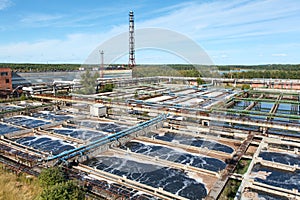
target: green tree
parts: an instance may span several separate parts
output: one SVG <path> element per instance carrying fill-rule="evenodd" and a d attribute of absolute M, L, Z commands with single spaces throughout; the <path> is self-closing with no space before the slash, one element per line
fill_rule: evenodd
<path fill-rule="evenodd" d="M 52 186 L 57 184 L 60 183 L 64 182 L 66 179 L 64 174 L 62 170 L 61 169 L 56 167 L 57 168 L 50 168 L 42 170 L 38 178 L 39 180 L 40 185 L 44 188 Z"/>
<path fill-rule="evenodd" d="M 102 90 L 101 91 L 102 93 L 107 92 L 112 92 L 114 87 L 114 85 L 112 84 L 106 84 Z"/>
<path fill-rule="evenodd" d="M 202 80 L 200 77 L 196 79 L 197 84 L 198 86 L 206 83 L 204 82 L 206 81 Z"/>
<path fill-rule="evenodd" d="M 97 80 L 99 77 L 99 73 L 95 73 L 93 74 L 89 71 L 91 70 L 87 70 L 86 72 L 81 75 L 81 79 L 80 82 L 82 86 L 83 86 L 79 92 L 82 94 L 94 94 L 96 92 Z"/>
<path fill-rule="evenodd" d="M 243 84 L 241 88 L 243 90 L 249 90 L 250 89 L 250 85 L 248 84 Z"/>
<path fill-rule="evenodd" d="M 27 98 L 23 92 L 21 96 L 20 95 L 20 100 L 23 101 L 25 101 Z"/>
<path fill-rule="evenodd" d="M 85 193 L 72 181 L 65 181 L 67 182 L 58 183 L 52 186 L 45 189 L 44 190 L 41 195 L 40 198 L 42 200 L 81 200 L 85 199 Z"/>
<path fill-rule="evenodd" d="M 134 98 L 137 99 L 139 95 L 138 96 L 138 91 L 135 91 Z"/>

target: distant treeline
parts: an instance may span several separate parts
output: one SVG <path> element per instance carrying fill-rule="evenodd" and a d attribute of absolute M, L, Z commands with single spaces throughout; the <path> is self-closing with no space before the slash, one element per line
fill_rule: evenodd
<path fill-rule="evenodd" d="M 279 64 L 259 65 L 201 65 L 181 64 L 167 64 L 165 65 L 149 65 L 152 66 L 159 66 L 164 67 L 162 66 L 170 67 L 177 70 L 187 70 L 196 68 L 198 69 L 202 69 L 204 68 L 212 70 L 228 71 L 233 70 L 280 70 L 290 70 L 295 71 L 300 70 L 300 64 Z"/>
<path fill-rule="evenodd" d="M 288 70 L 295 71 L 300 70 L 300 64 L 271 64 L 267 65 L 227 65 L 217 66 L 218 69 L 222 71 L 237 70 L 241 69 L 244 70 Z"/>
<path fill-rule="evenodd" d="M 135 67 L 132 72 L 133 77 L 144 77 L 161 76 L 165 76 L 184 77 L 200 77 L 202 76 L 200 72 L 192 66 L 184 65 L 179 66 L 159 65 L 151 65 L 143 66 L 139 65 Z"/>
<path fill-rule="evenodd" d="M 233 72 L 228 72 L 223 74 L 222 76 L 228 78 L 263 78 L 284 79 L 300 79 L 300 64 L 291 65 L 289 64 L 274 64 L 273 65 L 269 65 L 247 66 L 220 66 L 218 67 L 220 71 L 226 71 L 233 70 Z"/>
<path fill-rule="evenodd" d="M 216 77 L 220 77 L 220 76 L 232 78 L 283 78 L 300 79 L 300 64 L 281 64 L 259 65 L 214 65 L 206 66 L 202 65 L 180 64 L 166 64 L 162 65 L 137 65 L 133 72 L 134 77 L 151 76 L 169 76 L 202 77 L 207 77 L 211 76 Z M 81 68 L 99 68 L 99 65 L 92 65 L 70 64 L 32 64 L 0 63 L 0 68 L 8 67 L 17 72 L 34 72 L 57 71 L 71 71 L 78 70 Z M 107 69 L 128 69 L 128 65 L 118 64 L 113 64 L 105 67 Z M 221 71 L 222 75 L 218 72 Z"/>
<path fill-rule="evenodd" d="M 72 71 L 77 70 L 79 69 L 81 65 L 79 64 L 26 64 L 4 63 L 0 63 L 0 68 L 10 68 L 14 71 L 19 72 L 36 72 L 55 71 Z"/>
<path fill-rule="evenodd" d="M 173 76 L 196 77 L 214 77 L 237 78 L 277 78 L 288 79 L 286 78 L 295 79 L 300 79 L 300 65 L 264 65 L 246 66 L 238 65 L 230 66 L 232 65 L 224 66 L 216 66 L 214 65 L 210 66 L 194 65 L 183 65 L 175 64 L 173 65 L 160 65 L 136 66 L 133 72 L 134 77 L 155 76 Z"/>
<path fill-rule="evenodd" d="M 283 79 L 300 79 L 300 71 L 288 70 L 250 70 L 252 71 L 235 72 L 231 73 L 227 73 L 223 74 L 223 77 L 228 78 L 264 78 Z"/>
<path fill-rule="evenodd" d="M 6 63 L 0 63 L 0 68 L 11 68 L 13 71 L 18 72 L 43 72 L 52 71 L 50 72 L 57 71 L 75 71 L 80 69 L 81 68 L 100 68 L 100 66 L 98 65 L 91 65 L 71 64 L 32 64 Z M 114 65 L 110 65 L 105 68 L 107 69 L 125 69 L 126 67 Z"/>
<path fill-rule="evenodd" d="M 160 76 L 168 76 L 189 77 L 220 77 L 217 66 L 206 66 L 198 65 L 170 64 L 167 64 L 163 65 L 138 65 L 134 68 L 133 73 L 133 77 L 141 77 Z"/>

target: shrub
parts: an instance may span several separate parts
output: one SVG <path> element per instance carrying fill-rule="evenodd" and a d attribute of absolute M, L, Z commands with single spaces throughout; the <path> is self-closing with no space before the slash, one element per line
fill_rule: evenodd
<path fill-rule="evenodd" d="M 45 189 L 42 193 L 40 199 L 43 200 L 81 200 L 85 199 L 85 195 L 83 191 L 72 181 L 65 181 L 67 182 L 58 183 L 52 186 Z"/>
<path fill-rule="evenodd" d="M 49 169 L 44 169 L 40 174 L 38 178 L 39 180 L 40 185 L 44 188 L 56 185 L 56 184 L 64 182 L 66 180 L 63 171 L 59 168 L 47 168 Z"/>

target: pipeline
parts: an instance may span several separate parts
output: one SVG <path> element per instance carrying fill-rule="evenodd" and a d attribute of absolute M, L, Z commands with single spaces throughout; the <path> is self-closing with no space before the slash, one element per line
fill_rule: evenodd
<path fill-rule="evenodd" d="M 119 139 L 120 138 L 125 136 L 143 129 L 159 122 L 164 120 L 169 116 L 165 114 L 162 114 L 148 121 L 144 122 L 141 123 L 133 127 L 123 130 L 112 135 L 110 135 L 95 141 L 83 146 L 73 149 L 69 150 L 57 155 L 49 157 L 45 159 L 40 159 L 39 162 L 46 161 L 51 161 L 56 159 L 67 160 L 78 155 L 83 155 L 83 153 L 92 149 L 96 148 L 100 146 Z"/>

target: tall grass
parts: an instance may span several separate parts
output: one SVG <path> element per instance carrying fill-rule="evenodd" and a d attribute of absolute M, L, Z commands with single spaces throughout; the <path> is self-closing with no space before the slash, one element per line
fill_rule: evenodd
<path fill-rule="evenodd" d="M 12 173 L 8 171 L 3 168 L 3 165 L 0 164 L 0 200 L 33 200 L 38 199 L 38 197 L 42 190 L 40 186 L 39 185 L 37 178 L 23 174 L 17 176 L 17 175 Z"/>

